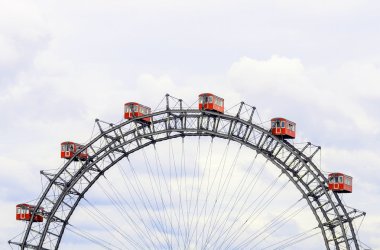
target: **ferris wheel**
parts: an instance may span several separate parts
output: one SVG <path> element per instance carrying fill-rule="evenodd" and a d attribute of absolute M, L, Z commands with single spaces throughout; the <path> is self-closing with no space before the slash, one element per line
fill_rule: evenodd
<path fill-rule="evenodd" d="M 353 178 L 343 173 L 331 173 L 327 176 L 319 167 L 316 160 L 321 148 L 310 143 L 295 143 L 296 123 L 283 118 L 273 118 L 267 126 L 257 115 L 256 108 L 243 102 L 225 110 L 224 99 L 210 93 L 199 94 L 195 105 L 187 105 L 180 99 L 167 95 L 155 110 L 135 102 L 129 102 L 124 105 L 124 121 L 114 124 L 97 119 L 95 123 L 100 132 L 84 144 L 67 141 L 61 143 L 61 157 L 65 163 L 57 170 L 41 171 L 48 181 L 41 196 L 35 204 L 22 203 L 16 206 L 16 219 L 26 222 L 24 231 L 9 242 L 10 246 L 23 249 L 43 249 L 74 248 L 69 242 L 76 239 L 76 244 L 91 244 L 91 249 L 282 249 L 287 248 L 306 249 L 364 249 L 355 226 L 356 218 L 364 217 L 365 213 L 347 206 L 342 201 L 343 194 L 352 192 Z"/>

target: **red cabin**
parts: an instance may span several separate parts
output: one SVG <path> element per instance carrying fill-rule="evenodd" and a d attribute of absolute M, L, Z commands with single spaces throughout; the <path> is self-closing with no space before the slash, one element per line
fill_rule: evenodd
<path fill-rule="evenodd" d="M 151 108 L 142 105 L 135 102 L 129 102 L 124 105 L 124 118 L 127 119 L 132 119 L 136 117 L 139 117 L 151 114 Z M 145 117 L 138 120 L 146 123 L 151 123 L 151 117 Z"/>
<path fill-rule="evenodd" d="M 20 204 L 16 205 L 16 220 L 19 220 L 30 221 L 32 214 L 36 206 L 27 204 L 23 203 L 25 204 Z M 38 208 L 34 216 L 33 221 L 36 222 L 43 222 L 43 213 L 44 209 L 41 207 L 42 208 Z"/>
<path fill-rule="evenodd" d="M 294 139 L 296 136 L 296 125 L 295 123 L 283 118 L 275 118 L 271 119 L 271 131 L 272 135 L 275 135 L 280 137 L 284 139 Z"/>
<path fill-rule="evenodd" d="M 204 93 L 199 95 L 199 110 L 206 110 L 215 111 L 220 113 L 224 113 L 224 99 L 210 93 Z"/>
<path fill-rule="evenodd" d="M 352 193 L 352 177 L 344 174 L 342 173 L 332 173 L 328 175 L 328 186 L 329 190 L 330 190 L 337 193 Z"/>
<path fill-rule="evenodd" d="M 61 145 L 61 158 L 68 159 L 69 159 L 73 158 L 76 153 L 83 148 L 83 145 L 81 145 L 77 143 L 66 141 L 68 142 L 62 142 Z M 87 149 L 83 151 L 78 155 L 78 156 L 74 158 L 75 161 L 79 160 L 84 161 L 88 159 L 88 156 Z"/>

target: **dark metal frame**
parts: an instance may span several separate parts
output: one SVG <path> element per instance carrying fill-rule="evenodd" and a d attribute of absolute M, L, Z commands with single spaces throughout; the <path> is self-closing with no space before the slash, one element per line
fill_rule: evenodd
<path fill-rule="evenodd" d="M 166 110 L 160 111 L 144 116 L 152 118 L 152 124 L 145 124 L 139 123 L 137 118 L 125 121 L 117 125 L 110 124 L 106 126 L 98 120 L 96 120 L 101 133 L 83 147 L 82 151 L 88 149 L 90 157 L 87 161 L 77 162 L 71 159 L 56 173 L 40 172 L 50 181 L 35 207 L 45 207 L 45 219 L 43 223 L 34 223 L 30 220 L 21 242 L 10 241 L 9 243 L 18 246 L 22 249 L 28 248 L 37 249 L 58 249 L 66 226 L 72 214 L 80 201 L 95 182 L 110 168 L 125 157 L 140 149 L 158 142 L 175 138 L 189 136 L 208 136 L 217 137 L 238 142 L 252 149 L 261 154 L 281 170 L 297 188 L 307 202 L 316 219 L 327 249 L 360 249 L 353 226 L 352 220 L 358 217 L 346 209 L 337 194 L 329 191 L 327 187 L 327 180 L 312 160 L 321 147 L 314 147 L 309 143 L 300 150 L 281 138 L 273 136 L 270 132 L 259 125 L 253 123 L 252 119 L 255 109 L 242 102 L 236 114 L 232 115 L 223 114 L 210 111 L 194 109 L 183 109 L 181 100 L 174 106 L 170 106 L 168 95 L 166 95 Z M 241 117 L 242 107 L 248 107 L 250 111 L 247 117 Z"/>

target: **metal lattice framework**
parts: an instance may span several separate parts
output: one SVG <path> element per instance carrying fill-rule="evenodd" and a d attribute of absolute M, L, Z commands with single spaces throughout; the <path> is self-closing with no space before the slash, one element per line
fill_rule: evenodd
<path fill-rule="evenodd" d="M 35 223 L 29 221 L 21 242 L 10 241 L 10 244 L 17 245 L 22 249 L 26 248 L 39 249 L 58 249 L 63 235 L 71 216 L 84 195 L 105 172 L 117 163 L 136 151 L 148 146 L 162 141 L 180 137 L 193 136 L 210 136 L 238 142 L 262 155 L 280 169 L 289 179 L 300 192 L 314 215 L 324 240 L 326 249 L 360 249 L 352 222 L 357 216 L 356 210 L 350 211 L 343 205 L 338 195 L 329 191 L 327 187 L 327 179 L 313 162 L 313 158 L 321 147 L 312 147 L 311 143 L 307 143 L 302 149 L 298 149 L 286 141 L 274 136 L 266 129 L 259 125 L 253 123 L 252 118 L 255 112 L 255 108 L 242 103 L 234 115 L 217 113 L 203 110 L 183 108 L 181 99 L 176 103 L 169 103 L 169 96 L 166 95 L 166 109 L 144 116 L 151 117 L 153 122 L 149 125 L 138 123 L 136 119 L 128 120 L 116 125 L 112 124 L 106 128 L 97 120 L 100 130 L 100 134 L 91 140 L 82 150 L 88 150 L 91 156 L 89 160 L 81 162 L 75 162 L 71 158 L 57 173 L 41 172 L 50 182 L 37 203 L 36 207 L 45 207 L 45 219 L 43 223 Z M 249 107 L 246 117 L 242 115 L 242 109 Z"/>

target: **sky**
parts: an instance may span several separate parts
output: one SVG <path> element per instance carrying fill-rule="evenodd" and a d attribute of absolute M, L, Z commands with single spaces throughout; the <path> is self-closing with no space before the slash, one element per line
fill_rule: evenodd
<path fill-rule="evenodd" d="M 89 141 L 96 118 L 115 123 L 122 120 L 123 103 L 130 101 L 137 101 L 155 108 L 167 92 L 191 104 L 195 102 L 199 93 L 212 92 L 224 98 L 227 107 L 243 101 L 256 107 L 263 121 L 268 121 L 272 117 L 282 116 L 296 122 L 299 142 L 309 141 L 322 147 L 321 161 L 323 170 L 344 172 L 354 177 L 354 193 L 344 196 L 345 203 L 367 213 L 359 232 L 360 239 L 374 249 L 380 249 L 380 236 L 377 230 L 380 224 L 380 176 L 377 172 L 380 161 L 380 110 L 380 32 L 379 2 L 374 1 L 335 0 L 307 2 L 298 0 L 268 1 L 172 1 L 129 1 L 105 0 L 82 1 L 21 1 L 0 0 L 0 168 L 0 205 L 1 209 L 0 248 L 8 248 L 7 241 L 23 229 L 14 219 L 14 204 L 35 199 L 41 191 L 40 170 L 58 168 L 63 165 L 59 155 L 59 143 L 69 139 L 80 142 Z"/>

